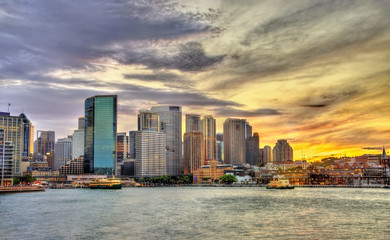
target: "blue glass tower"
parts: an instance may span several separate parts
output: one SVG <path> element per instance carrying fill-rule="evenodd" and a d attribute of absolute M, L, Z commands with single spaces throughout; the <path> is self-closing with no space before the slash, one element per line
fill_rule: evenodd
<path fill-rule="evenodd" d="M 84 173 L 105 174 L 110 175 L 115 173 L 116 157 L 116 146 L 117 124 L 117 95 L 101 95 L 92 97 L 85 99 L 85 135 L 84 158 Z"/>

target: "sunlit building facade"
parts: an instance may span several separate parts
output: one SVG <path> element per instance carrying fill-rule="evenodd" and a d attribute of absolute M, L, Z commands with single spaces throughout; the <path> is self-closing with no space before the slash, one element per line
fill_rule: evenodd
<path fill-rule="evenodd" d="M 216 136 L 216 121 L 211 115 L 207 115 L 202 118 L 201 123 L 201 130 L 203 134 L 204 139 L 205 157 L 205 164 L 212 160 L 216 160 L 217 158 L 216 153 L 217 155 Z"/>
<path fill-rule="evenodd" d="M 202 132 L 197 131 L 199 132 L 188 132 L 184 134 L 184 145 L 183 162 L 183 166 L 184 174 L 191 173 L 196 170 L 202 165 L 204 164 L 205 158 L 204 144 L 204 140 Z"/>
<path fill-rule="evenodd" d="M 186 114 L 186 132 L 197 132 L 201 131 L 200 116 L 201 115 L 195 114 Z"/>
<path fill-rule="evenodd" d="M 277 142 L 273 149 L 273 162 L 292 162 L 293 160 L 293 149 L 285 139 L 279 139 L 281 140 L 277 140 Z"/>
<path fill-rule="evenodd" d="M 85 133 L 84 156 L 84 173 L 104 174 L 108 175 L 115 174 L 116 164 L 116 146 L 117 124 L 117 95 L 101 95 L 92 97 L 85 99 Z"/>
<path fill-rule="evenodd" d="M 245 139 L 246 133 L 246 119 L 237 119 L 229 118 L 225 120 L 223 127 L 223 131 L 224 153 L 224 163 L 229 164 L 241 164 L 245 163 L 246 155 L 246 143 Z"/>
<path fill-rule="evenodd" d="M 138 131 L 144 131 L 142 130 L 153 131 L 160 131 L 160 123 L 159 114 L 146 110 L 140 110 L 138 116 Z"/>

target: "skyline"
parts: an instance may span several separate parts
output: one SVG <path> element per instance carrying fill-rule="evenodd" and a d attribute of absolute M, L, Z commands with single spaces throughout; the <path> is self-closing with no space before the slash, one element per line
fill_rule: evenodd
<path fill-rule="evenodd" d="M 222 132 L 222 125 L 226 118 L 245 118 L 259 134 L 261 147 L 269 144 L 272 148 L 278 139 L 288 139 L 295 152 L 294 160 L 305 158 L 312 160 L 334 154 L 351 156 L 366 153 L 380 153 L 381 150 L 362 149 L 389 146 L 390 132 L 389 78 L 390 74 L 390 32 L 388 15 L 390 3 L 385 1 L 253 1 L 244 2 L 224 1 L 203 1 L 187 2 L 165 1 L 151 2 L 145 1 L 86 2 L 64 1 L 42 1 L 31 3 L 13 1 L 0 4 L 0 36 L 0 70 L 1 88 L 0 111 L 6 112 L 10 102 L 12 115 L 19 115 L 23 111 L 33 123 L 36 130 L 55 130 L 58 139 L 72 133 L 77 127 L 77 117 L 84 115 L 84 100 L 93 95 L 118 94 L 118 133 L 137 129 L 137 111 L 160 105 L 178 105 L 183 107 L 183 114 L 213 115 L 216 119 L 218 132 Z"/>

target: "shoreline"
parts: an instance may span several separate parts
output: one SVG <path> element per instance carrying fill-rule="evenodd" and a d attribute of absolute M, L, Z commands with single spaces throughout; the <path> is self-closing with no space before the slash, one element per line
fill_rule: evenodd
<path fill-rule="evenodd" d="M 0 194 L 13 193 L 33 192 L 39 192 L 44 191 L 47 189 L 40 187 L 0 187 Z"/>

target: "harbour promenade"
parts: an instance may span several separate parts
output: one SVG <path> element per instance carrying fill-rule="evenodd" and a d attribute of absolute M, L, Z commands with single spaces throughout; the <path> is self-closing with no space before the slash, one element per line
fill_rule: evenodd
<path fill-rule="evenodd" d="M 10 187 L 0 187 L 0 194 L 9 193 L 17 193 L 28 192 L 32 192 L 45 191 L 46 189 L 42 187 L 28 186 L 23 186 L 21 187 L 17 186 L 14 186 Z"/>

